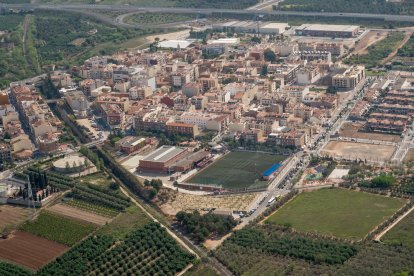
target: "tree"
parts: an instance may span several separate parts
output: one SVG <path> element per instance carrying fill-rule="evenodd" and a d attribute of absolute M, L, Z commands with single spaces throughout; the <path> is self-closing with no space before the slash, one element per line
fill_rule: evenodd
<path fill-rule="evenodd" d="M 257 36 L 255 36 L 251 38 L 251 42 L 257 43 L 261 43 L 261 38 Z"/>
<path fill-rule="evenodd" d="M 394 185 L 396 183 L 396 179 L 393 175 L 389 174 L 385 174 L 383 173 L 371 180 L 371 187 L 376 188 L 387 189 Z"/>
<path fill-rule="evenodd" d="M 264 51 L 264 59 L 269 62 L 275 62 L 277 59 L 275 52 L 268 48 Z"/>
<path fill-rule="evenodd" d="M 267 76 L 268 72 L 268 66 L 264 65 L 261 70 L 261 76 Z"/>
<path fill-rule="evenodd" d="M 336 94 L 337 92 L 337 88 L 333 86 L 329 86 L 326 91 L 327 93 L 332 94 Z"/>

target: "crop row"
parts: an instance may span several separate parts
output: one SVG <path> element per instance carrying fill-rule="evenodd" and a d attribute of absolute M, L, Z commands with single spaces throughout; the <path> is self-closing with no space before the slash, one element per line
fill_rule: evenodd
<path fill-rule="evenodd" d="M 97 259 L 93 266 L 95 272 L 114 274 L 122 274 L 127 273 L 139 275 L 173 275 L 182 270 L 194 259 L 194 256 L 182 250 L 160 225 L 156 223 L 150 223 L 142 229 L 132 232 L 122 244 L 112 249 L 104 255 Z"/>
<path fill-rule="evenodd" d="M 117 194 L 111 193 L 109 191 L 105 192 L 96 189 L 96 186 L 90 185 L 87 186 L 83 185 L 76 185 L 76 187 L 75 188 L 87 193 L 95 195 L 101 197 L 105 199 L 111 200 L 126 207 L 130 205 L 130 202 L 128 198 L 125 198 Z"/>
<path fill-rule="evenodd" d="M 120 211 L 124 210 L 126 206 L 124 204 L 120 204 L 93 194 L 88 193 L 76 188 L 74 188 L 71 194 L 72 197 L 76 199 L 85 201 L 91 203 L 106 207 L 112 208 Z"/>

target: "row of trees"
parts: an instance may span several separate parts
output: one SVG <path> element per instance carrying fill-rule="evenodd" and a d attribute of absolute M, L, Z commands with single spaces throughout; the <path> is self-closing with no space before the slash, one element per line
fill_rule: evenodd
<path fill-rule="evenodd" d="M 75 186 L 70 195 L 74 198 L 86 201 L 87 202 L 122 211 L 130 205 L 130 200 L 116 193 L 106 189 L 101 189 L 94 185 L 88 184 L 90 185 L 82 185 L 80 184 Z"/>
<path fill-rule="evenodd" d="M 354 12 L 367 13 L 392 14 L 409 14 L 413 13 L 414 7 L 413 3 L 410 1 L 405 1 L 404 4 L 381 0 L 374 2 L 370 0 L 286 0 L 273 7 L 276 9 L 288 11 L 293 10 L 297 11 L 318 12 L 343 12 L 356 13 Z"/>
<path fill-rule="evenodd" d="M 113 238 L 108 236 L 91 236 L 77 245 L 73 247 L 66 253 L 62 256 L 59 257 L 54 261 L 45 266 L 38 271 L 36 275 L 87 275 L 89 268 L 89 264 L 94 262 L 100 255 L 105 253 L 113 244 L 115 242 Z"/>
<path fill-rule="evenodd" d="M 114 245 L 114 239 L 107 236 L 90 237 L 85 240 L 51 263 L 42 268 L 38 273 L 40 275 L 86 275 L 98 273 L 102 274 L 117 275 L 125 274 L 132 275 L 173 275 L 184 269 L 191 262 L 195 260 L 194 256 L 181 249 L 179 246 L 158 223 L 154 222 L 146 225 L 143 229 L 138 229 L 132 232 L 128 237 Z"/>
<path fill-rule="evenodd" d="M 408 202 L 400 209 L 390 217 L 388 218 L 382 223 L 373 231 L 368 234 L 365 238 L 365 240 L 370 240 L 374 239 L 376 235 L 377 235 L 387 228 L 390 225 L 394 222 L 401 216 L 414 206 L 414 202 L 410 200 L 409 202 Z"/>
<path fill-rule="evenodd" d="M 122 166 L 119 165 L 107 151 L 102 148 L 98 146 L 95 149 L 94 153 L 102 160 L 104 164 L 111 172 L 115 176 L 135 194 L 148 201 L 151 201 L 156 195 L 158 191 L 151 187 L 146 187 L 137 179 L 135 175 L 134 175 Z"/>
<path fill-rule="evenodd" d="M 221 236 L 226 234 L 230 232 L 237 224 L 237 223 L 231 215 L 226 216 L 218 215 L 210 213 L 209 214 L 201 215 L 197 210 L 192 213 L 188 213 L 183 211 L 181 211 L 176 214 L 176 219 L 188 234 L 189 233 L 197 242 L 203 242 L 209 237 L 213 235 L 217 235 Z"/>
<path fill-rule="evenodd" d="M 247 249 L 253 248 L 269 254 L 287 256 L 307 260 L 319 264 L 323 263 L 332 264 L 342 264 L 358 252 L 357 246 L 351 244 L 319 238 L 315 238 L 286 231 L 281 231 L 277 228 L 272 230 L 271 232 L 267 232 L 263 227 L 249 227 L 235 232 L 232 236 L 225 241 L 224 246 L 228 243 L 232 243 Z"/>

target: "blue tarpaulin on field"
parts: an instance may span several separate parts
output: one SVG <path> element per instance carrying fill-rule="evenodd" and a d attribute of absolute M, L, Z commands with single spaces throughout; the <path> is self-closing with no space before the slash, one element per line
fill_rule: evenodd
<path fill-rule="evenodd" d="M 279 169 L 282 165 L 281 163 L 277 163 L 273 165 L 263 173 L 263 177 L 267 177 L 271 175 Z"/>

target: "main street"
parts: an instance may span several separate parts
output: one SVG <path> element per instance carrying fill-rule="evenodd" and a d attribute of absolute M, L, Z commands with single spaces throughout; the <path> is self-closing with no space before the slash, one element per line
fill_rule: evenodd
<path fill-rule="evenodd" d="M 295 153 L 279 174 L 273 179 L 266 192 L 263 192 L 262 196 L 253 208 L 256 209 L 251 215 L 242 219 L 242 223 L 237 228 L 243 227 L 261 215 L 265 211 L 268 206 L 268 201 L 274 196 L 283 196 L 293 189 L 293 183 L 291 181 L 300 171 L 309 165 L 310 159 L 303 151 Z M 308 143 L 310 147 L 315 147 L 310 153 L 317 154 L 325 145 L 329 140 L 329 136 L 337 132 L 340 128 L 342 124 L 347 118 L 350 112 L 355 105 L 357 101 L 363 97 L 365 91 L 371 83 L 371 80 L 364 79 L 355 87 L 350 96 L 346 99 L 338 106 L 337 110 L 333 115 L 329 122 L 330 126 L 317 136 L 315 137 Z"/>
<path fill-rule="evenodd" d="M 401 22 L 414 22 L 414 16 L 406 15 L 378 14 L 356 13 L 326 12 L 313 12 L 291 11 L 283 11 L 259 9 L 233 10 L 235 9 L 197 8 L 159 7 L 143 7 L 132 5 L 108 5 L 86 4 L 0 4 L 0 8 L 6 8 L 31 10 L 34 9 L 67 11 L 79 12 L 98 13 L 101 11 L 125 11 L 125 13 L 132 12 L 155 12 L 207 14 L 218 13 L 227 14 L 225 13 L 237 14 L 260 15 L 272 15 L 293 16 L 322 17 L 335 17 L 361 19 L 370 19 Z"/>

